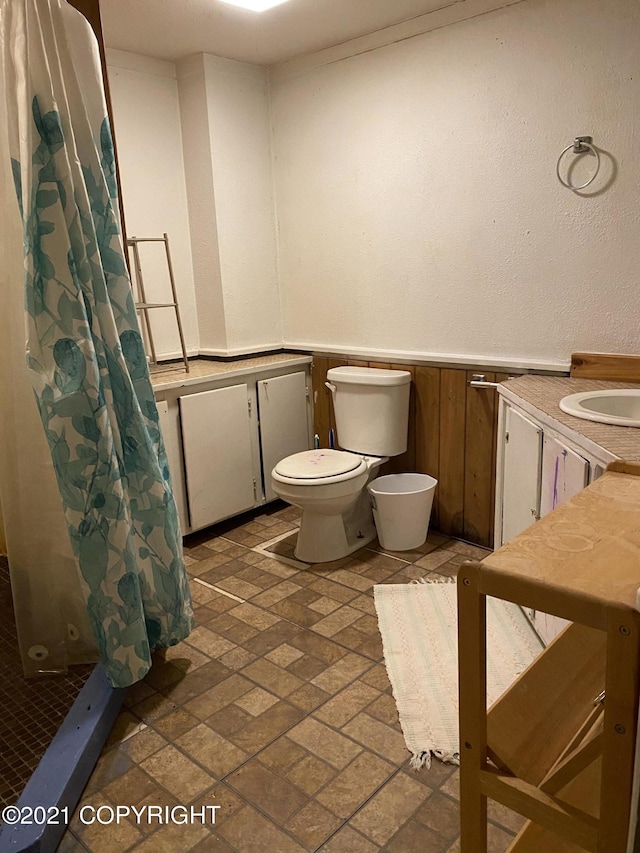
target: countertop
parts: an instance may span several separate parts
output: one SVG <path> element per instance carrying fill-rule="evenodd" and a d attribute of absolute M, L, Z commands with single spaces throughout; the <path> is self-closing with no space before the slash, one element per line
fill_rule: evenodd
<path fill-rule="evenodd" d="M 548 593 L 551 588 L 586 596 L 578 605 L 596 621 L 595 611 L 603 602 L 620 604 L 635 610 L 639 579 L 638 566 L 640 555 L 640 528 L 638 524 L 640 505 L 640 471 L 626 465 L 626 471 L 608 471 L 586 488 L 516 536 L 482 561 L 482 570 L 524 579 L 528 582 L 544 584 Z M 576 606 L 576 600 L 564 602 L 569 606 Z M 624 469 L 624 463 L 615 463 Z"/>
<path fill-rule="evenodd" d="M 544 422 L 562 435 L 579 443 L 596 455 L 599 449 L 603 449 L 608 457 L 640 462 L 640 428 L 615 426 L 584 420 L 565 413 L 559 407 L 559 401 L 566 395 L 585 391 L 632 388 L 640 388 L 638 384 L 549 376 L 526 375 L 503 382 L 498 390 L 500 394 L 517 405 L 524 403 L 523 408 L 533 414 L 542 413 Z"/>
<path fill-rule="evenodd" d="M 226 361 L 217 361 L 206 359 L 194 359 L 189 361 L 190 370 L 188 374 L 182 367 L 181 363 L 173 367 L 165 367 L 152 370 L 151 375 L 152 384 L 155 392 L 201 384 L 207 380 L 221 377 L 232 378 L 253 374 L 265 369 L 280 367 L 290 367 L 309 364 L 312 360 L 310 356 L 284 353 L 279 353 Z"/>

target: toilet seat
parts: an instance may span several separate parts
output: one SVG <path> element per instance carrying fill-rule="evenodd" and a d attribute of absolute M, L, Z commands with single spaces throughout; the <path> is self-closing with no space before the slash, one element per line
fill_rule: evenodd
<path fill-rule="evenodd" d="M 360 457 L 352 453 L 330 449 L 315 449 L 294 454 L 280 461 L 275 467 L 275 472 L 281 475 L 298 479 L 318 479 L 347 473 L 354 470 L 361 461 Z"/>
<path fill-rule="evenodd" d="M 354 453 L 329 449 L 315 449 L 294 454 L 280 461 L 273 470 L 272 475 L 276 481 L 287 483 L 299 483 L 309 485 L 317 485 L 341 482 L 355 478 L 367 470 L 367 463 L 363 457 Z"/>

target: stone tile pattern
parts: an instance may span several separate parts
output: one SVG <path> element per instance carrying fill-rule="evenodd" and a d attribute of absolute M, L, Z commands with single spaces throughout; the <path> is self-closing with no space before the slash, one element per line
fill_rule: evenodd
<path fill-rule="evenodd" d="M 564 396 L 575 393 L 599 390 L 624 389 L 638 389 L 637 384 L 563 377 L 528 375 L 506 382 L 505 387 L 516 395 L 569 429 L 589 439 L 618 457 L 628 461 L 640 461 L 640 435 L 637 429 L 593 422 L 568 415 L 559 408 L 559 402 Z"/>
<path fill-rule="evenodd" d="M 73 666 L 68 673 L 31 679 L 25 679 L 20 655 L 11 588 L 8 560 L 0 555 L 0 807 L 15 804 L 93 669 L 93 665 Z"/>
<path fill-rule="evenodd" d="M 380 850 L 398 853 L 457 851 L 459 830 L 457 768 L 435 762 L 430 771 L 412 772 L 384 664 L 373 600 L 374 583 L 405 583 L 419 577 L 453 577 L 464 558 L 487 556 L 484 550 L 432 533 L 423 547 L 411 552 L 385 553 L 376 543 L 344 559 L 302 570 L 254 548 L 282 535 L 286 553 L 300 521 L 297 510 L 277 504 L 270 511 L 219 525 L 185 540 L 198 627 L 188 641 L 158 656 L 147 679 L 130 690 L 123 710 L 86 789 L 80 805 L 218 805 L 215 825 L 149 826 L 127 819 L 117 827 L 82 826 L 77 812 L 59 850 L 95 853 L 134 851 L 269 853 L 369 853 Z M 507 850 L 521 819 L 507 810 L 491 811 L 490 851 Z"/>
<path fill-rule="evenodd" d="M 222 376 L 228 377 L 230 374 L 251 372 L 266 367 L 300 364 L 301 356 L 288 353 L 275 353 L 228 361 L 217 361 L 205 358 L 189 359 L 189 372 L 185 372 L 182 361 L 168 362 L 162 362 L 158 367 L 152 366 L 151 373 L 152 384 L 157 391 L 175 387 L 182 387 Z"/>

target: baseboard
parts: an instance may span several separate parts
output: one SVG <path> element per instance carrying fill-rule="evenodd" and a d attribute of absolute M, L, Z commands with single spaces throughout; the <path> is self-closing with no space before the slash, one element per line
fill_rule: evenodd
<path fill-rule="evenodd" d="M 227 349 L 203 347 L 187 350 L 188 357 L 193 358 L 200 356 L 221 359 L 232 359 L 261 354 L 268 354 L 285 351 L 334 358 L 350 358 L 355 360 L 385 362 L 397 364 L 448 366 L 472 369 L 478 367 L 506 372 L 511 371 L 534 371 L 538 373 L 568 374 L 571 362 L 522 358 L 517 356 L 498 357 L 453 353 L 444 353 L 379 349 L 372 349 L 347 345 L 335 345 L 329 346 L 316 342 L 279 341 L 245 348 L 240 347 Z M 159 362 L 182 359 L 182 352 L 164 353 L 159 356 Z"/>
<path fill-rule="evenodd" d="M 179 350 L 172 352 L 165 352 L 156 354 L 159 363 L 172 360 L 182 360 L 183 354 L 181 350 Z M 186 350 L 187 358 L 192 358 L 196 357 L 200 354 L 200 350 L 197 348 L 190 348 Z"/>
<path fill-rule="evenodd" d="M 515 371 L 534 371 L 540 373 L 565 374 L 569 372 L 569 362 L 551 361 L 514 357 L 474 356 L 466 354 L 376 349 L 348 346 L 330 346 L 309 342 L 288 342 L 283 345 L 283 350 L 308 352 L 320 357 L 349 358 L 357 360 L 399 364 L 450 366 L 472 369 L 476 367 L 498 370 L 502 372 Z"/>
<path fill-rule="evenodd" d="M 265 353 L 277 352 L 283 350 L 283 341 L 271 343 L 265 343 L 251 347 L 241 348 L 218 349 L 205 347 L 201 347 L 198 355 L 221 358 L 235 358 L 250 355 Z"/>

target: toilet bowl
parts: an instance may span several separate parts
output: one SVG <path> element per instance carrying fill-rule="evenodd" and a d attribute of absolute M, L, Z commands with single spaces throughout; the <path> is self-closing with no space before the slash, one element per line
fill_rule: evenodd
<path fill-rule="evenodd" d="M 303 514 L 295 551 L 296 558 L 307 563 L 325 562 L 342 558 L 371 542 L 376 535 L 369 497 L 365 487 L 369 481 L 377 476 L 378 469 L 389 458 L 368 456 L 350 452 L 327 449 L 302 452 L 286 458 L 276 465 L 272 472 L 272 487 L 280 498 L 301 509 Z"/>
<path fill-rule="evenodd" d="M 407 438 L 410 372 L 404 371 L 344 366 L 328 370 L 326 385 L 332 392 L 338 437 L 343 450 L 321 449 L 300 452 L 281 460 L 271 473 L 273 490 L 282 499 L 302 509 L 303 513 L 295 553 L 299 560 L 309 563 L 326 562 L 342 558 L 371 542 L 376 535 L 370 499 L 366 489 L 367 482 L 377 477 L 379 467 L 391 457 L 406 451 Z"/>

